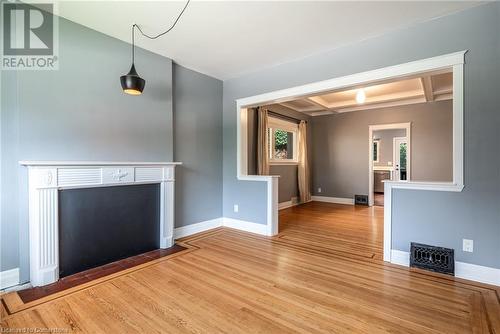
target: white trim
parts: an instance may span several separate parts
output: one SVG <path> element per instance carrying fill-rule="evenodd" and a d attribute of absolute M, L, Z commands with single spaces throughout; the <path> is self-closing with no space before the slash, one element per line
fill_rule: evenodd
<path fill-rule="evenodd" d="M 465 279 L 477 281 L 483 283 L 495 285 L 500 287 L 500 269 L 483 266 L 468 263 L 460 262 L 455 262 L 455 276 Z"/>
<path fill-rule="evenodd" d="M 410 257 L 409 252 L 391 249 L 391 263 L 404 266 L 409 267 L 410 259 Z"/>
<path fill-rule="evenodd" d="M 161 248 L 167 248 L 173 246 L 175 166 L 181 163 L 172 163 L 146 162 L 125 164 L 124 162 L 62 161 L 21 161 L 20 164 L 28 167 L 29 206 L 30 279 L 33 286 L 43 286 L 59 280 L 58 217 L 58 190 L 70 188 L 83 188 L 138 184 L 160 184 L 160 235 L 159 243 Z"/>
<path fill-rule="evenodd" d="M 278 205 L 278 210 L 281 210 L 298 205 L 300 203 L 292 203 L 292 200 L 288 200 L 290 201 L 280 202 Z"/>
<path fill-rule="evenodd" d="M 7 270 L 0 272 L 0 289 L 5 289 L 19 284 L 19 268 L 15 268 L 13 269 Z"/>
<path fill-rule="evenodd" d="M 408 136 L 402 137 L 393 137 L 393 152 L 392 160 L 393 164 L 396 164 L 396 161 L 401 158 L 400 157 L 400 147 L 396 151 L 396 145 L 397 141 L 403 141 L 406 143 L 407 147 L 407 162 L 406 166 L 407 172 L 406 180 L 402 180 L 405 181 L 411 181 L 411 136 L 406 135 Z M 394 178 L 395 180 L 397 174 L 398 181 L 402 181 L 400 179 L 401 176 L 400 173 L 394 173 Z M 401 169 L 400 165 L 399 167 L 399 171 Z M 399 157 L 398 159 L 397 159 L 398 155 Z"/>
<path fill-rule="evenodd" d="M 374 203 L 374 177 L 373 173 L 375 169 L 373 165 L 374 161 L 373 160 L 373 132 L 376 131 L 384 130 L 405 129 L 406 133 L 406 137 L 408 140 L 408 148 L 407 165 L 410 166 L 411 164 L 411 122 L 405 122 L 403 123 L 393 123 L 387 124 L 369 125 L 369 146 L 368 177 L 369 182 L 368 191 L 368 205 L 373 207 Z M 407 176 L 410 181 L 410 168 L 408 168 Z M 387 202 L 387 199 L 384 199 L 384 202 Z M 395 174 L 391 173 L 391 177 Z"/>
<path fill-rule="evenodd" d="M 477 265 L 463 262 L 455 261 L 455 277 L 479 282 L 489 284 L 500 286 L 500 269 Z M 404 266 L 409 267 L 410 257 L 409 252 L 402 251 L 393 249 L 391 252 L 391 263 Z"/>
<path fill-rule="evenodd" d="M 391 79 L 400 78 L 407 76 L 446 68 L 464 63 L 464 56 L 467 51 L 465 50 L 444 55 L 429 58 L 377 69 L 322 81 L 271 92 L 249 97 L 238 99 L 237 103 L 240 107 L 238 110 L 242 107 L 253 107 L 261 105 L 284 102 L 295 99 L 312 95 L 317 95 L 334 89 L 338 89 L 373 82 Z"/>
<path fill-rule="evenodd" d="M 350 205 L 354 205 L 354 199 L 350 198 L 326 197 L 328 196 L 312 196 L 312 201 L 316 201 L 323 202 L 341 204 Z"/>
<path fill-rule="evenodd" d="M 272 236 L 269 233 L 268 228 L 266 224 L 260 224 L 242 220 L 231 218 L 223 217 L 213 219 L 185 226 L 176 228 L 174 230 L 174 239 L 178 239 L 209 230 L 220 227 L 226 227 L 235 229 L 247 232 L 254 233 L 266 236 Z"/>
<path fill-rule="evenodd" d="M 60 161 L 25 161 L 19 161 L 19 164 L 25 166 L 131 166 L 129 165 L 138 166 L 151 166 L 174 165 L 181 165 L 181 162 L 144 162 L 122 161 Z"/>
<path fill-rule="evenodd" d="M 223 218 L 217 218 L 213 219 L 180 227 L 174 229 L 174 240 L 202 232 L 219 227 L 223 226 Z"/>
<path fill-rule="evenodd" d="M 453 182 L 448 184 L 424 183 L 416 183 L 411 181 L 412 186 L 399 186 L 399 188 L 426 190 L 455 191 L 461 191 L 464 185 L 463 136 L 464 100 L 464 66 L 466 50 L 448 54 L 354 74 L 262 94 L 236 100 L 237 122 L 237 180 L 268 181 L 267 214 L 267 225 L 269 229 L 277 232 L 277 213 L 278 209 L 277 196 L 268 196 L 275 193 L 271 189 L 278 186 L 277 180 L 267 177 L 256 177 L 248 178 L 247 163 L 247 108 L 276 103 L 280 103 L 300 98 L 311 96 L 338 89 L 388 80 L 400 79 L 412 75 L 444 69 L 452 67 L 453 71 Z M 384 261 L 390 261 L 392 200 L 391 195 L 393 184 L 385 183 L 384 229 Z"/>
<path fill-rule="evenodd" d="M 274 159 L 269 161 L 269 165 L 273 166 L 280 165 L 298 165 L 298 161 L 297 160 L 289 159 Z"/>
<path fill-rule="evenodd" d="M 298 141 L 298 124 L 294 123 L 271 116 L 268 116 L 268 130 L 271 129 L 270 133 L 271 137 L 269 141 L 269 164 L 272 165 L 288 164 L 289 165 L 295 164 L 296 166 L 298 163 L 297 143 Z M 283 130 L 289 132 L 293 134 L 293 159 L 274 159 L 275 153 L 274 148 L 275 138 L 275 130 Z"/>
<path fill-rule="evenodd" d="M 372 163 L 379 163 L 380 159 L 380 144 L 381 140 L 379 139 L 373 139 L 372 144 L 372 145 L 376 143 L 377 145 L 376 154 L 377 152 L 377 159 L 372 161 L 374 162 Z M 373 155 L 372 158 L 373 160 Z"/>
<path fill-rule="evenodd" d="M 293 197 L 292 196 L 291 200 L 283 202 L 280 202 L 278 205 L 278 209 L 280 210 L 285 209 L 291 207 L 297 206 L 301 204 L 302 204 L 297 196 Z"/>
<path fill-rule="evenodd" d="M 270 236 L 268 232 L 268 228 L 266 224 L 259 224 L 251 222 L 236 219 L 225 217 L 222 218 L 223 226 L 225 227 L 232 228 L 240 230 L 247 232 Z"/>

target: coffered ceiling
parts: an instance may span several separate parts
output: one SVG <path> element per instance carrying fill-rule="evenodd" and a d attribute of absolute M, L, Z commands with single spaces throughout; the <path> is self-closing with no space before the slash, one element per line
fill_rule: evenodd
<path fill-rule="evenodd" d="M 280 103 L 282 105 L 293 110 L 313 116 L 328 114 L 349 112 L 353 111 L 374 109 L 378 108 L 428 102 L 447 100 L 452 99 L 452 95 L 453 83 L 451 69 L 430 73 L 426 73 L 417 77 L 412 77 L 397 81 L 387 82 L 361 87 L 355 87 L 326 93 L 320 95 L 307 97 Z M 364 96 L 363 101 L 358 100 L 358 93 Z"/>

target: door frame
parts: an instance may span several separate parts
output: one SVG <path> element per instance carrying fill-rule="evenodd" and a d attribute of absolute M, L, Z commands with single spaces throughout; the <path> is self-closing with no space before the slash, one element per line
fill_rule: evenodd
<path fill-rule="evenodd" d="M 369 132 L 368 136 L 369 148 L 368 152 L 369 154 L 369 160 L 368 177 L 369 181 L 368 192 L 368 202 L 369 206 L 374 206 L 374 196 L 373 192 L 374 190 L 373 149 L 373 131 L 385 130 L 402 129 L 406 130 L 406 137 L 408 142 L 407 163 L 408 166 L 411 166 L 411 122 L 405 122 L 403 123 L 395 123 L 385 124 L 369 125 Z M 400 181 L 403 182 L 407 182 L 411 180 L 411 167 L 409 167 L 407 171 L 407 177 L 408 181 Z"/>
<path fill-rule="evenodd" d="M 396 147 L 396 143 L 398 140 L 401 141 L 405 141 L 407 145 L 407 166 L 406 165 L 407 173 L 406 181 L 411 181 L 411 176 L 410 178 L 411 172 L 411 164 L 408 163 L 410 160 L 410 150 L 411 152 L 410 143 L 407 136 L 403 137 L 394 137 L 393 140 L 393 156 L 392 160 L 394 165 L 397 159 L 396 159 L 398 155 L 397 152 Z M 394 181 L 401 181 L 400 179 L 396 180 L 395 178 Z M 393 174 L 396 175 L 396 173 Z"/>

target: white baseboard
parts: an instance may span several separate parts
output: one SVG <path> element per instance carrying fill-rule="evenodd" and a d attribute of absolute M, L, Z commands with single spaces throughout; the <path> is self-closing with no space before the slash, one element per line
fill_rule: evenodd
<path fill-rule="evenodd" d="M 296 205 L 298 204 L 293 204 L 291 200 L 289 201 L 278 203 L 278 210 L 279 210 L 285 209 Z"/>
<path fill-rule="evenodd" d="M 396 250 L 392 249 L 394 250 L 391 250 L 391 263 L 404 266 L 409 267 L 410 261 L 410 256 L 409 252 L 402 251 Z"/>
<path fill-rule="evenodd" d="M 312 196 L 312 200 L 315 201 L 332 203 L 341 204 L 354 205 L 354 199 L 350 198 L 327 197 L 325 196 Z"/>
<path fill-rule="evenodd" d="M 500 269 L 477 265 L 463 262 L 455 261 L 455 277 L 479 282 L 494 285 L 500 286 Z M 409 266 L 410 258 L 409 252 L 402 251 L 396 250 L 391 250 L 391 263 L 405 266 Z"/>
<path fill-rule="evenodd" d="M 223 226 L 249 232 L 263 235 L 267 235 L 267 225 L 254 223 L 246 221 L 230 218 L 224 217 L 214 219 L 180 227 L 174 229 L 174 239 L 178 239 L 219 227 Z"/>
<path fill-rule="evenodd" d="M 299 200 L 298 197 L 292 197 L 291 200 L 284 202 L 278 203 L 278 210 L 280 210 L 295 206 L 302 204 Z"/>
<path fill-rule="evenodd" d="M 222 226 L 222 218 L 217 218 L 215 219 L 209 220 L 177 228 L 174 229 L 174 239 L 176 239 L 188 236 Z"/>
<path fill-rule="evenodd" d="M 19 284 L 19 268 L 16 268 L 12 269 L 0 272 L 0 289 L 3 289 L 11 287 Z"/>
<path fill-rule="evenodd" d="M 259 224 L 251 222 L 236 219 L 224 217 L 222 218 L 223 224 L 223 226 L 240 230 L 253 233 L 264 235 L 268 235 L 268 229 L 267 225 L 263 224 Z"/>

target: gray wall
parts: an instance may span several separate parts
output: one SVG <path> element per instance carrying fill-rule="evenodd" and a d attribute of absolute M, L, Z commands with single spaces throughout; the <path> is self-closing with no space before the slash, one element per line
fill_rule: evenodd
<path fill-rule="evenodd" d="M 142 96 L 128 96 L 121 91 L 119 77 L 130 69 L 130 45 L 95 31 L 60 18 L 59 51 L 60 66 L 58 71 L 2 71 L 1 112 L 1 181 L 1 271 L 21 267 L 21 282 L 29 280 L 29 256 L 27 202 L 27 170 L 17 164 L 19 160 L 84 160 L 173 161 L 174 155 L 172 84 L 172 60 L 141 49 L 136 49 L 136 69 L 146 80 L 146 88 Z M 185 159 L 185 165 L 178 168 L 178 178 L 176 185 L 178 203 L 176 221 L 179 226 L 220 216 L 222 191 L 221 182 L 221 118 L 222 82 L 176 66 L 175 78 L 179 86 L 176 90 L 176 146 L 178 159 Z M 187 123 L 196 115 L 202 124 Z M 211 180 L 201 181 L 198 172 Z M 188 131 L 195 133 L 186 137 Z M 199 187 L 192 186 L 199 181 Z M 201 109 L 202 101 L 206 107 Z"/>
<path fill-rule="evenodd" d="M 183 226 L 211 219 L 222 217 L 222 81 L 213 78 L 174 64 L 173 71 L 174 133 L 174 161 L 180 161 L 184 164 L 176 170 L 176 227 Z"/>
<path fill-rule="evenodd" d="M 441 101 L 443 102 L 426 103 L 364 111 L 360 111 L 323 116 L 313 117 L 312 121 L 313 145 L 313 194 L 332 197 L 352 198 L 356 194 L 368 195 L 368 175 L 369 151 L 368 137 L 369 125 L 411 122 L 411 173 L 413 181 L 452 181 L 452 101 Z M 317 193 L 318 187 L 322 187 L 322 193 Z"/>
<path fill-rule="evenodd" d="M 298 171 L 296 165 L 270 165 L 270 175 L 280 175 L 279 182 L 278 203 L 290 201 L 292 197 L 299 197 L 298 182 Z M 248 112 L 247 134 L 248 156 L 248 174 L 253 175 L 257 174 L 257 133 L 258 119 L 256 109 L 249 109 Z M 310 124 L 311 117 L 307 115 L 278 104 L 273 104 L 266 107 L 271 111 L 285 116 L 292 117 L 299 120 L 305 120 Z M 308 154 L 310 165 L 312 162 L 312 143 L 311 126 L 308 124 Z"/>
<path fill-rule="evenodd" d="M 468 49 L 465 68 L 465 134 L 465 189 L 459 193 L 423 191 L 396 190 L 394 194 L 393 225 L 393 248 L 408 251 L 410 240 L 455 248 L 457 260 L 482 265 L 500 268 L 500 176 L 498 151 L 500 119 L 500 95 L 493 93 L 495 87 L 500 87 L 500 40 L 497 35 L 500 30 L 500 3 L 489 3 L 451 15 L 428 21 L 316 55 L 266 69 L 224 82 L 224 113 L 223 117 L 224 139 L 224 195 L 223 210 L 224 216 L 261 223 L 266 223 L 266 182 L 236 181 L 236 99 L 336 77 Z M 462 238 L 474 239 L 474 253 L 464 253 L 461 249 Z M 231 206 L 235 203 L 240 203 L 240 213 L 234 213 Z"/>
<path fill-rule="evenodd" d="M 373 140 L 379 140 L 379 151 L 378 162 L 374 162 L 374 166 L 394 166 L 393 155 L 393 139 L 397 137 L 406 137 L 406 129 L 386 129 L 388 130 L 373 131 Z M 388 163 L 392 163 L 389 165 Z"/>

